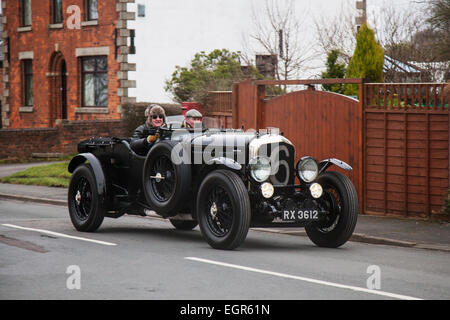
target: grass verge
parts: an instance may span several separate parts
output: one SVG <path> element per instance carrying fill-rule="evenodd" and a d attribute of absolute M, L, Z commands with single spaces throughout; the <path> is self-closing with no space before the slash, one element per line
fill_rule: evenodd
<path fill-rule="evenodd" d="M 16 158 L 18 157 L 6 158 L 0 159 L 0 165 L 3 164 L 11 164 L 32 163 L 48 162 L 59 161 L 63 161 L 70 160 L 77 154 L 71 154 L 73 155 L 68 155 L 60 157 L 46 158 Z"/>
<path fill-rule="evenodd" d="M 32 167 L 9 176 L 0 179 L 0 183 L 22 184 L 29 185 L 35 185 L 53 187 L 68 187 L 69 185 L 71 174 L 67 170 L 69 162 L 63 162 L 48 165 Z"/>

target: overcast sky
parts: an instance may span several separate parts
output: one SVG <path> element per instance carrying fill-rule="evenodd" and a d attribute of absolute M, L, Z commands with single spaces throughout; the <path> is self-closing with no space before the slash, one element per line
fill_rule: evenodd
<path fill-rule="evenodd" d="M 130 28 L 136 29 L 136 40 L 137 54 L 129 56 L 129 61 L 137 63 L 137 72 L 129 73 L 129 78 L 137 81 L 137 89 L 131 89 L 129 95 L 137 97 L 138 101 L 155 102 L 172 102 L 171 96 L 164 91 L 164 82 L 171 77 L 176 65 L 187 66 L 195 53 L 202 51 L 208 52 L 212 50 L 225 48 L 231 51 L 244 51 L 245 44 L 242 36 L 252 28 L 252 4 L 262 6 L 265 0 L 135 0 L 135 4 L 129 4 L 129 10 L 136 10 L 137 4 L 145 4 L 146 17 L 136 17 L 136 21 L 129 23 Z M 314 45 L 315 33 L 314 20 L 321 16 L 336 16 L 343 4 L 347 4 L 349 8 L 354 8 L 356 0 L 294 0 L 297 15 L 303 19 L 302 39 L 307 43 Z M 367 0 L 369 12 L 373 10 L 382 10 L 383 4 L 388 0 Z M 400 7 L 410 6 L 415 0 L 394 0 L 395 6 Z M 304 73 L 304 77 L 320 74 L 321 69 L 314 69 Z M 316 66 L 323 66 L 325 57 L 317 57 Z M 285 3 L 290 0 L 276 0 L 280 3 Z"/>
<path fill-rule="evenodd" d="M 146 10 L 145 18 L 137 17 L 135 22 L 130 23 L 130 27 L 136 29 L 136 37 L 137 54 L 130 57 L 130 62 L 137 62 L 137 73 L 130 73 L 130 78 L 137 80 L 137 89 L 130 90 L 130 95 L 137 97 L 138 101 L 171 102 L 171 96 L 164 89 L 164 81 L 170 77 L 176 65 L 187 66 L 195 53 L 202 51 L 208 52 L 214 49 L 226 48 L 232 51 L 244 51 L 243 35 L 252 28 L 252 4 L 262 4 L 264 0 L 135 0 L 136 4 L 145 4 Z M 321 15 L 332 16 L 338 13 L 343 3 L 347 3 L 351 9 L 355 7 L 355 0 L 295 0 L 297 14 L 305 20 L 303 24 L 305 41 L 314 40 L 315 28 L 313 22 L 315 18 Z M 368 0 L 368 11 L 375 10 L 382 10 L 382 5 L 385 0 Z M 402 7 L 409 6 L 413 0 L 395 0 L 395 6 Z M 319 75 L 321 70 L 316 69 L 304 76 L 311 76 L 311 72 Z M 282 3 L 288 0 L 277 0 Z"/>

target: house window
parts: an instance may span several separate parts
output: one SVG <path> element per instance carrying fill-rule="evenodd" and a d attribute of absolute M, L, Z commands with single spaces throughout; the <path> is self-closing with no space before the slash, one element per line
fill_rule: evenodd
<path fill-rule="evenodd" d="M 31 26 L 32 22 L 31 5 L 31 0 L 20 0 L 20 11 L 21 25 L 22 27 Z"/>
<path fill-rule="evenodd" d="M 86 15 L 86 19 L 87 21 L 98 20 L 98 0 L 85 0 Z"/>
<path fill-rule="evenodd" d="M 138 17 L 145 17 L 145 5 L 143 4 L 138 4 Z"/>
<path fill-rule="evenodd" d="M 83 107 L 107 107 L 108 103 L 108 91 L 107 60 L 107 56 L 101 56 L 99 57 L 85 57 L 81 59 L 82 69 L 82 91 Z"/>
<path fill-rule="evenodd" d="M 63 15 L 62 4 L 62 0 L 51 0 L 52 6 L 52 21 L 51 23 L 55 24 L 59 24 L 63 22 Z"/>
<path fill-rule="evenodd" d="M 33 106 L 33 63 L 32 65 L 33 60 L 29 59 L 25 59 L 27 60 L 22 60 L 23 85 L 23 102 L 24 106 Z"/>

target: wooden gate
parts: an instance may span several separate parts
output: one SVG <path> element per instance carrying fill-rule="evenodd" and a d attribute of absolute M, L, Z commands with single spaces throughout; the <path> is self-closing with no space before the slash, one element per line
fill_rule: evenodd
<path fill-rule="evenodd" d="M 341 81 L 331 80 L 264 81 L 249 81 L 236 85 L 233 89 L 233 127 L 238 128 L 244 125 L 244 129 L 259 129 L 269 127 L 278 127 L 283 133 L 296 147 L 296 162 L 300 157 L 308 155 L 320 160 L 327 158 L 337 158 L 346 162 L 354 168 L 352 172 L 341 171 L 348 175 L 354 184 L 359 196 L 361 210 L 363 197 L 363 172 L 362 125 L 363 121 L 362 112 L 362 106 L 360 101 L 338 94 L 314 90 L 312 84 L 343 83 L 342 78 Z M 290 93 L 270 99 L 265 94 L 267 85 L 307 85 L 309 89 Z M 361 79 L 344 79 L 346 83 L 362 84 Z"/>

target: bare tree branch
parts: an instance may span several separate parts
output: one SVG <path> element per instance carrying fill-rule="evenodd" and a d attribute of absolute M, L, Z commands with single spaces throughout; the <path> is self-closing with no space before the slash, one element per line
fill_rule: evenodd
<path fill-rule="evenodd" d="M 278 56 L 278 67 L 276 71 L 276 79 L 281 80 L 292 79 L 298 77 L 300 73 L 308 69 L 308 62 L 314 58 L 313 45 L 309 43 L 299 40 L 309 38 L 307 37 L 301 37 L 303 32 L 302 23 L 307 14 L 307 10 L 298 15 L 295 10 L 295 1 L 289 0 L 287 3 L 274 0 L 265 0 L 264 6 L 258 9 L 252 4 L 252 17 L 253 28 L 244 38 L 244 51 L 254 54 L 258 52 L 262 49 L 265 53 Z M 250 47 L 253 43 L 259 50 Z M 280 42 L 282 47 L 282 52 L 280 52 Z M 282 42 L 280 39 L 280 32 L 282 35 Z M 244 59 L 248 60 L 248 56 Z"/>

